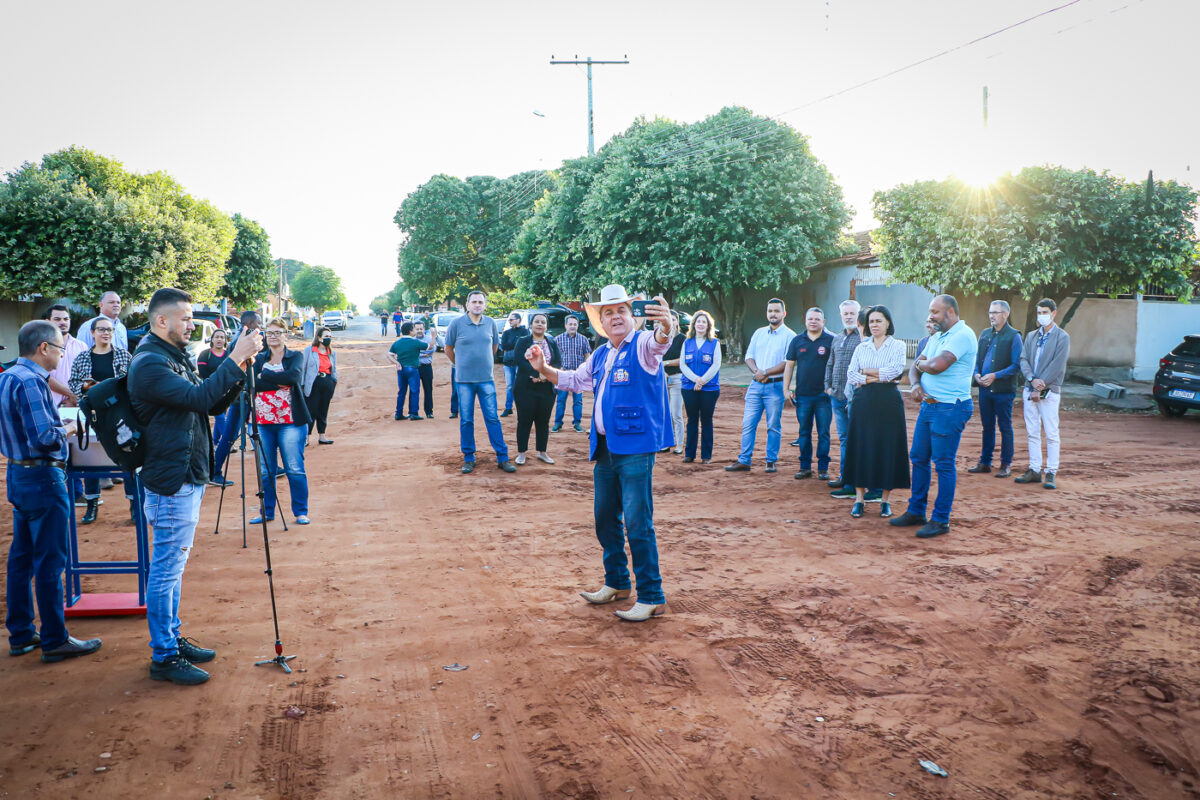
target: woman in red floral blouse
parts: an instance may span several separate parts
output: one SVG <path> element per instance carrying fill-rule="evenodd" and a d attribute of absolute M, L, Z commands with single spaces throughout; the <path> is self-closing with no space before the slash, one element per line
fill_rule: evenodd
<path fill-rule="evenodd" d="M 270 321 L 265 328 L 267 350 L 255 358 L 255 412 L 264 452 L 261 456 L 269 467 L 264 486 L 264 498 L 261 514 L 251 524 L 274 519 L 276 503 L 275 475 L 277 452 L 281 457 L 290 488 L 292 513 L 297 524 L 308 525 L 308 486 L 304 462 L 304 451 L 310 417 L 303 393 L 303 353 L 289 350 L 285 347 L 286 321 L 277 318 Z"/>

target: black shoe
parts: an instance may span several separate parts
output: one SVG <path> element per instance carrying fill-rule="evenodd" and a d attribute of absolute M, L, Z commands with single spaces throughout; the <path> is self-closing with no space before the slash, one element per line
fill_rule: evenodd
<path fill-rule="evenodd" d="M 400 414 L 395 414 L 394 416 L 394 420 L 399 421 L 403 420 L 404 416 Z"/>
<path fill-rule="evenodd" d="M 776 466 L 776 462 L 767 462 L 765 470 L 766 473 L 774 473 L 777 471 Z"/>
<path fill-rule="evenodd" d="M 215 657 L 215 650 L 201 647 L 185 637 L 178 637 L 177 642 L 178 654 L 187 661 L 191 663 L 204 663 L 212 661 Z"/>
<path fill-rule="evenodd" d="M 831 480 L 827 481 L 827 487 L 834 489 L 838 489 L 842 488 L 845 484 L 844 480 L 839 476 L 839 478 L 835 480 Z"/>
<path fill-rule="evenodd" d="M 123 478 L 117 477 L 113 478 L 111 478 L 111 480 L 114 485 L 119 485 L 124 483 Z"/>
<path fill-rule="evenodd" d="M 551 433 L 556 433 L 561 431 L 563 426 L 561 422 L 554 425 L 551 429 Z"/>
<path fill-rule="evenodd" d="M 475 461 L 464 461 L 461 470 L 462 474 L 469 474 L 474 471 L 475 465 Z"/>
<path fill-rule="evenodd" d="M 926 525 L 928 521 L 924 516 L 913 514 L 911 512 L 905 511 L 903 514 L 890 520 L 889 524 L 893 526 L 900 527 L 922 525 Z"/>
<path fill-rule="evenodd" d="M 517 471 L 515 465 L 510 461 L 506 461 L 498 463 L 498 469 L 507 473 L 513 473 Z"/>
<path fill-rule="evenodd" d="M 418 421 L 423 419 L 421 415 L 417 414 L 412 414 L 407 418 L 411 421 Z"/>
<path fill-rule="evenodd" d="M 794 479 L 798 480 L 811 478 L 813 474 L 812 469 L 802 469 L 794 474 Z"/>
<path fill-rule="evenodd" d="M 94 499 L 88 499 L 86 510 L 80 522 L 81 525 L 86 525 L 94 523 L 97 517 L 98 509 L 98 500 Z"/>
<path fill-rule="evenodd" d="M 829 493 L 831 496 L 837 498 L 853 498 L 857 496 L 856 488 L 843 486 L 843 487 Z"/>
<path fill-rule="evenodd" d="M 210 677 L 209 673 L 193 665 L 180 655 L 174 655 L 161 662 L 152 660 L 150 667 L 150 676 L 152 680 L 167 681 L 180 685 L 197 685 L 206 682 Z"/>
<path fill-rule="evenodd" d="M 50 650 L 43 649 L 41 660 L 48 663 L 58 662 L 70 658 L 91 654 L 100 649 L 102 643 L 99 638 L 84 640 L 69 637 L 64 644 Z"/>
<path fill-rule="evenodd" d="M 224 486 L 226 487 L 234 485 L 233 481 L 224 478 L 220 476 L 212 477 L 208 482 L 208 485 L 219 487 Z"/>
<path fill-rule="evenodd" d="M 817 473 L 818 479 L 826 481 L 828 486 L 828 482 L 829 476 L 828 471 L 822 470 Z"/>
<path fill-rule="evenodd" d="M 1021 484 L 1030 483 L 1039 483 L 1042 481 L 1042 477 L 1041 473 L 1028 468 L 1025 473 L 1014 479 L 1014 482 Z"/>
<path fill-rule="evenodd" d="M 1056 474 L 1053 472 L 1046 472 L 1043 483 L 1043 488 L 1046 489 L 1052 490 L 1057 488 L 1056 479 Z"/>
<path fill-rule="evenodd" d="M 581 423 L 577 422 L 578 423 L 574 423 L 573 427 L 575 431 L 579 432 L 583 432 L 583 429 Z"/>
<path fill-rule="evenodd" d="M 967 472 L 972 474 L 991 473 L 992 469 L 990 464 L 986 464 L 981 461 L 974 466 L 968 469 Z"/>
<path fill-rule="evenodd" d="M 880 517 L 885 518 L 889 518 L 893 516 L 890 502 L 881 502 Z"/>
<path fill-rule="evenodd" d="M 41 646 L 41 640 L 39 635 L 35 632 L 32 639 L 30 641 L 20 645 L 10 645 L 10 656 L 18 656 L 26 654 L 33 651 Z"/>
<path fill-rule="evenodd" d="M 458 417 L 458 412 L 452 412 L 448 415 L 450 419 L 454 419 Z"/>
<path fill-rule="evenodd" d="M 864 511 L 864 503 L 860 502 L 855 502 L 852 507 L 851 512 L 851 516 L 855 518 L 862 518 Z"/>
<path fill-rule="evenodd" d="M 725 467 L 725 471 L 730 472 L 748 472 L 752 470 L 750 466 L 739 461 Z"/>
<path fill-rule="evenodd" d="M 876 490 L 867 490 L 864 495 L 864 502 L 880 502 L 882 499 L 882 492 L 881 488 Z"/>
<path fill-rule="evenodd" d="M 945 522 L 929 522 L 918 530 L 915 534 L 917 538 L 930 538 L 949 533 L 950 529 L 949 523 Z"/>
<path fill-rule="evenodd" d="M 503 417 L 507 417 L 512 415 L 513 411 L 511 409 L 507 409 L 498 416 Z"/>
<path fill-rule="evenodd" d="M 683 463 L 693 463 L 695 462 L 695 458 L 693 457 L 684 457 L 682 460 Z"/>
<path fill-rule="evenodd" d="M 790 443 L 789 442 L 790 446 L 794 446 L 798 447 L 802 441 L 798 438 Z"/>

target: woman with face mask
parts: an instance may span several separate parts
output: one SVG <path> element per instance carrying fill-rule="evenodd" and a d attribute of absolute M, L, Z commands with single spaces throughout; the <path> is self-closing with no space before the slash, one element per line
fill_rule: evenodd
<path fill-rule="evenodd" d="M 318 445 L 332 444 L 334 440 L 326 436 L 328 410 L 336 387 L 337 379 L 336 353 L 332 350 L 331 330 L 324 327 L 317 327 L 312 344 L 305 350 L 303 390 L 311 417 L 308 428 L 310 436 L 315 425 L 318 435 Z"/>

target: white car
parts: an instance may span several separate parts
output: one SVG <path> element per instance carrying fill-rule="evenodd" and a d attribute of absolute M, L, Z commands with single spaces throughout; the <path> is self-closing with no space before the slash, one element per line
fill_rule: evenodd
<path fill-rule="evenodd" d="M 458 317 L 462 316 L 462 312 L 434 312 L 432 316 L 437 335 L 436 340 L 436 346 L 438 351 L 443 351 L 445 344 L 445 334 L 451 322 Z"/>
<path fill-rule="evenodd" d="M 342 331 L 346 329 L 347 325 L 347 320 L 344 312 L 337 310 L 330 310 L 325 312 L 322 317 L 321 324 L 325 327 L 334 330 Z"/>

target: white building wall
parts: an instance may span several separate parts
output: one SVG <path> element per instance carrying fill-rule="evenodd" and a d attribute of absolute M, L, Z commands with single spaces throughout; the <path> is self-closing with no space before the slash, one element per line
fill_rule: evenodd
<path fill-rule="evenodd" d="M 1133 374 L 1135 380 L 1152 380 L 1158 368 L 1159 359 L 1181 342 L 1186 334 L 1200 334 L 1200 303 L 1189 303 L 1165 301 L 1139 300 L 1137 306 L 1137 328 Z"/>

